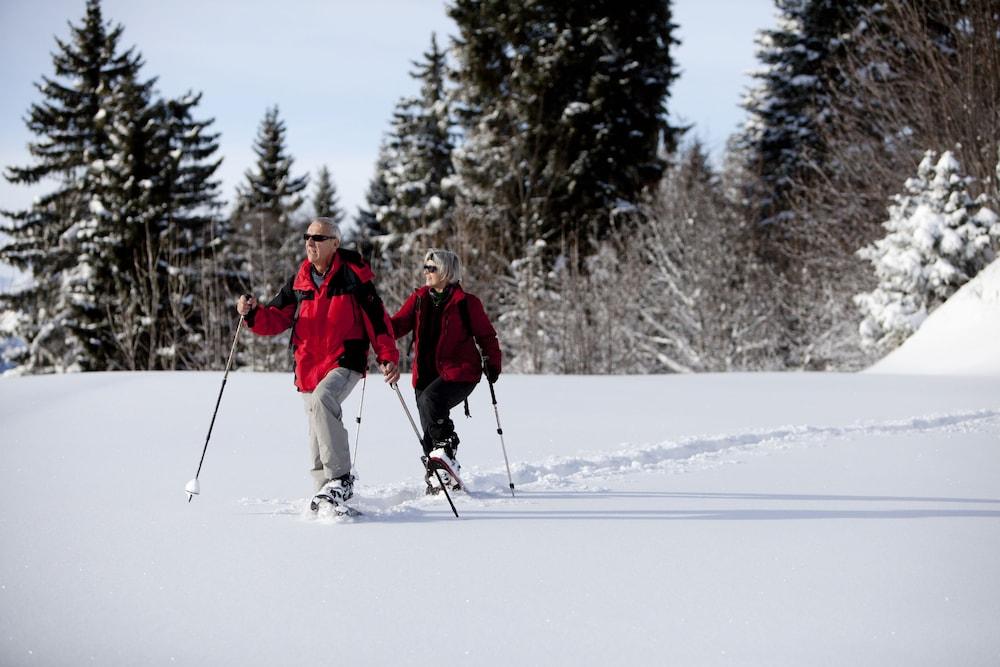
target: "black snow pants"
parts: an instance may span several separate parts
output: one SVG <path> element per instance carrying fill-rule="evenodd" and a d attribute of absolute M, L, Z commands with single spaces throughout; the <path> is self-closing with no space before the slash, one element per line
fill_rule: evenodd
<path fill-rule="evenodd" d="M 450 410 L 465 400 L 475 388 L 478 383 L 456 382 L 449 382 L 438 377 L 424 388 L 415 390 L 416 402 L 423 433 L 422 442 L 425 454 L 429 454 L 435 443 L 448 442 L 453 448 L 457 447 L 458 440 L 453 421 L 450 418 Z"/>

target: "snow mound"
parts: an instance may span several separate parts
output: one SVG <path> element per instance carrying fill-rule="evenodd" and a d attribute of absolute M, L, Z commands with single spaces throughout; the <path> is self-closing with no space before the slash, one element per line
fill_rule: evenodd
<path fill-rule="evenodd" d="M 957 374 L 1000 375 L 1000 281 L 1000 259 L 993 262 L 962 287 L 927 318 L 918 330 L 899 347 L 870 368 L 870 372 L 890 374 Z"/>

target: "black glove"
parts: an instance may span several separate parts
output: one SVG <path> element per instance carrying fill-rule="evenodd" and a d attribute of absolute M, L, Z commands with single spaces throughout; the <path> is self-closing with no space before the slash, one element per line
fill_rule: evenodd
<path fill-rule="evenodd" d="M 490 365 L 485 366 L 485 373 L 488 380 L 492 385 L 496 383 L 500 374 L 500 369 Z"/>

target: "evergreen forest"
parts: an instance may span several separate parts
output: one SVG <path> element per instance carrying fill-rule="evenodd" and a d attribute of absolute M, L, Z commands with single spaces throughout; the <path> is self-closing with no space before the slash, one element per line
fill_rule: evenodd
<path fill-rule="evenodd" d="M 236 324 L 234 300 L 241 293 L 273 295 L 302 260 L 301 232 L 314 216 L 334 218 L 344 231 L 344 246 L 359 250 L 375 270 L 377 289 L 391 311 L 421 282 L 414 271 L 428 248 L 452 249 L 463 259 L 463 287 L 481 298 L 499 333 L 507 371 L 525 373 L 574 374 L 861 369 L 899 345 L 938 306 L 994 259 L 1000 244 L 1000 12 L 994 0 L 775 0 L 777 21 L 756 37 L 757 70 L 742 103 L 747 118 L 716 161 L 690 130 L 668 121 L 678 39 L 670 0 L 558 1 L 448 0 L 453 36 L 427 35 L 426 51 L 412 55 L 413 94 L 401 96 L 391 113 L 360 210 L 343 210 L 334 172 L 300 172 L 289 149 L 280 100 L 262 111 L 252 155 L 234 192 L 222 191 L 219 134 L 200 110 L 204 90 L 163 98 L 140 53 L 98 0 L 89 0 L 52 46 L 52 68 L 37 75 L 37 99 L 23 115 L 32 137 L 26 162 L 1 166 L 9 183 L 48 188 L 27 209 L 0 211 L 0 261 L 28 278 L 0 295 L 0 371 L 31 374 L 78 371 L 219 369 L 225 366 Z M 287 337 L 248 339 L 237 360 L 238 367 L 282 371 L 291 368 Z"/>

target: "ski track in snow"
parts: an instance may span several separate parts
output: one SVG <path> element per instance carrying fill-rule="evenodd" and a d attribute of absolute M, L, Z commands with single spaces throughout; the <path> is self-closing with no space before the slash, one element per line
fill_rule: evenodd
<path fill-rule="evenodd" d="M 517 491 L 532 492 L 559 490 L 603 491 L 608 489 L 593 484 L 605 482 L 610 478 L 639 473 L 681 473 L 693 469 L 703 469 L 736 462 L 736 455 L 763 453 L 795 446 L 807 446 L 858 436 L 899 436 L 931 432 L 963 432 L 984 431 L 1000 433 L 1000 410 L 979 410 L 966 412 L 916 417 L 905 420 L 838 426 L 789 426 L 730 434 L 693 436 L 652 445 L 635 447 L 625 446 L 612 452 L 570 457 L 551 457 L 536 463 L 511 463 L 511 474 Z M 365 518 L 411 520 L 448 506 L 442 497 L 425 495 L 423 484 L 409 483 L 375 486 L 361 485 L 351 504 L 363 512 Z M 457 506 L 466 508 L 505 504 L 511 500 L 506 468 L 482 471 L 464 470 L 462 477 L 470 492 L 451 493 Z M 316 515 L 310 511 L 308 498 L 285 499 L 243 498 L 238 503 L 252 513 L 297 516 L 300 520 L 321 523 L 350 523 L 360 519 L 329 514 Z"/>

